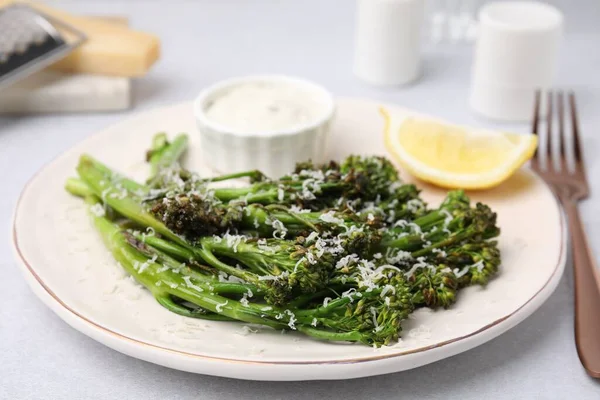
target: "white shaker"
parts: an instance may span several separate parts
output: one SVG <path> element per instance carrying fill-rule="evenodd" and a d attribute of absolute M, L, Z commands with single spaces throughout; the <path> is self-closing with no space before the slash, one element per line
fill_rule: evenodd
<path fill-rule="evenodd" d="M 413 81 L 419 77 L 421 70 L 421 30 L 424 18 L 424 0 L 357 0 L 357 13 L 355 47 L 354 72 L 359 78 L 369 83 L 377 85 L 401 85 Z"/>
<path fill-rule="evenodd" d="M 482 7 L 479 13 L 479 35 L 475 48 L 470 97 L 469 101 L 473 110 L 479 114 L 492 119 L 508 121 L 526 121 L 532 118 L 536 88 L 543 90 L 553 86 L 556 73 L 559 46 L 563 28 L 563 17 L 560 11 L 551 5 L 530 1 L 509 1 L 489 3 Z"/>

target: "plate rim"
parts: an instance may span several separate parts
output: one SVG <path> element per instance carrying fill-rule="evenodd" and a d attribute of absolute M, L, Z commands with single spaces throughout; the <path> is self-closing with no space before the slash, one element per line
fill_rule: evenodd
<path fill-rule="evenodd" d="M 223 362 L 248 365 L 273 366 L 302 366 L 363 364 L 392 359 L 422 353 L 454 344 L 467 344 L 466 348 L 460 352 L 476 347 L 500 335 L 515 326 L 533 313 L 546 301 L 556 288 L 566 266 L 567 238 L 566 224 L 560 203 L 554 193 L 542 178 L 529 168 L 525 168 L 527 172 L 543 183 L 545 189 L 552 195 L 559 213 L 561 242 L 559 256 L 550 277 L 536 293 L 512 312 L 468 334 L 430 345 L 404 351 L 353 358 L 314 361 L 306 360 L 279 361 L 275 360 L 248 360 L 198 354 L 162 346 L 131 337 L 95 322 L 72 308 L 56 295 L 37 273 L 24 254 L 18 243 L 17 223 L 21 202 L 31 185 L 41 173 L 64 157 L 68 157 L 71 151 L 123 122 L 121 120 L 79 141 L 46 163 L 32 175 L 22 189 L 14 208 L 10 234 L 13 253 L 23 273 L 30 287 L 40 300 L 62 319 L 74 328 L 87 336 L 91 335 L 67 321 L 65 317 L 49 304 L 38 290 L 40 289 L 53 300 L 54 306 L 58 306 L 64 311 L 89 328 L 127 342 L 140 350 L 144 348 L 199 360 L 215 362 Z M 139 116 L 158 109 L 173 108 L 191 103 L 186 101 L 154 108 L 137 113 L 123 120 L 139 118 Z M 508 320 L 516 321 L 505 329 L 489 330 Z M 338 97 L 336 103 L 340 100 L 352 101 L 375 102 L 369 99 Z M 480 343 L 470 346 L 466 340 L 476 337 L 483 339 Z M 143 358 L 118 349 L 100 340 L 104 345 L 138 358 Z M 523 316 L 523 309 L 533 307 L 528 314 Z M 410 109 L 392 104 L 392 106 L 411 112 Z M 436 358 L 418 365 L 422 365 L 441 359 Z M 487 333 L 492 333 L 487 337 L 480 337 Z"/>

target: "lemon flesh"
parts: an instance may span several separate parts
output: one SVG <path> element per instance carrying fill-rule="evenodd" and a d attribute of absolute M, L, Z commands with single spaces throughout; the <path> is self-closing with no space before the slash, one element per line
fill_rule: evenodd
<path fill-rule="evenodd" d="M 414 176 L 422 180 L 447 188 L 478 189 L 490 188 L 499 184 L 508 178 L 528 160 L 532 157 L 537 146 L 537 136 L 532 134 L 524 135 L 469 128 L 423 118 L 405 117 L 381 108 L 381 112 L 385 119 L 385 142 L 388 149 L 395 159 Z"/>

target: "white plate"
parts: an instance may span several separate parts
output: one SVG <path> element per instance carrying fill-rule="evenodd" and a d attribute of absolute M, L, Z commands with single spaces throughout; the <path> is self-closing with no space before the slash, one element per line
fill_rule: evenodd
<path fill-rule="evenodd" d="M 243 336 L 242 324 L 189 319 L 170 313 L 157 304 L 150 294 L 133 282 L 113 260 L 88 220 L 82 201 L 63 191 L 63 181 L 74 174 L 79 155 L 87 152 L 114 167 L 139 178 L 145 176 L 144 152 L 153 134 L 159 131 L 191 133 L 191 146 L 187 162 L 193 168 L 202 169 L 191 102 L 140 114 L 93 136 L 63 154 L 40 171 L 26 186 L 16 208 L 14 222 L 14 251 L 29 284 L 42 301 L 71 326 L 105 345 L 131 356 L 173 368 L 199 373 L 255 380 L 345 379 L 401 371 L 436 361 L 475 347 L 505 332 L 535 311 L 555 289 L 564 269 L 566 249 L 566 231 L 557 202 L 541 179 L 528 170 L 522 171 L 497 189 L 472 195 L 473 199 L 488 203 L 498 214 L 502 234 L 500 240 L 503 262 L 501 273 L 486 288 L 470 287 L 461 292 L 457 303 L 449 310 L 434 312 L 422 309 L 404 324 L 403 341 L 392 347 L 375 349 L 361 345 L 325 343 L 291 333 L 282 334 L 266 329 Z M 362 100 L 341 99 L 329 146 L 331 158 L 339 158 L 351 153 L 385 153 L 382 138 L 383 122 L 377 111 L 378 104 Z M 424 198 L 437 204 L 444 192 L 424 185 Z M 408 110 L 397 110 L 410 115 Z"/>

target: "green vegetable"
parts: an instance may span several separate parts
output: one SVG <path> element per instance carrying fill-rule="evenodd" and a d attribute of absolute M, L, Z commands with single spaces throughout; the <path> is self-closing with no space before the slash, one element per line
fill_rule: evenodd
<path fill-rule="evenodd" d="M 418 307 L 448 308 L 458 300 L 460 288 L 473 284 L 486 285 L 497 272 L 501 261 L 497 241 L 491 240 L 499 235 L 495 213 L 485 204 L 475 204 L 461 191 L 451 191 L 438 208 L 429 208 L 414 185 L 403 183 L 393 165 L 384 158 L 351 156 L 341 162 L 316 165 L 311 162 L 300 163 L 290 174 L 274 179 L 268 178 L 258 171 L 249 171 L 209 178 L 200 176 L 180 166 L 180 159 L 188 145 L 187 135 L 181 134 L 170 141 L 165 133 L 156 134 L 146 155 L 152 172 L 144 185 L 134 181 L 87 155 L 83 155 L 77 167 L 79 178 L 68 178 L 65 187 L 67 191 L 86 200 L 96 227 L 116 260 L 169 311 L 188 317 L 259 324 L 274 329 L 295 330 L 319 339 L 335 341 L 353 341 L 375 346 L 388 345 L 399 338 L 402 322 Z M 214 182 L 226 182 L 235 179 L 249 179 L 245 186 L 215 186 Z"/>

